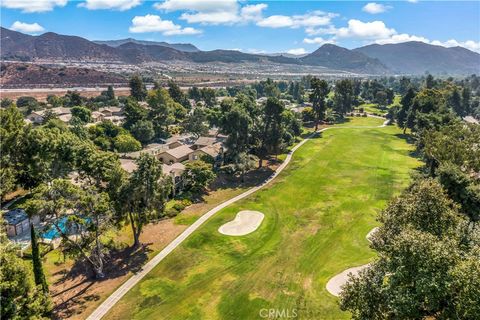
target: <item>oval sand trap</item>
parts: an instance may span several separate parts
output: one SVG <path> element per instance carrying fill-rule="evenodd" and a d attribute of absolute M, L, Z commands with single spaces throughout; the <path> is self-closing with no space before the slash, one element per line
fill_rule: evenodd
<path fill-rule="evenodd" d="M 221 226 L 218 230 L 221 234 L 232 236 L 242 236 L 250 233 L 256 230 L 260 225 L 264 218 L 264 214 L 260 212 L 256 211 L 251 211 L 245 210 L 237 213 L 235 219 Z"/>
<path fill-rule="evenodd" d="M 355 276 L 363 269 L 369 266 L 369 264 L 368 264 L 357 267 L 349 268 L 341 273 L 336 275 L 329 280 L 326 286 L 327 291 L 333 295 L 338 297 L 340 294 L 342 290 L 342 286 L 347 283 L 347 282 L 349 278 L 348 276 L 350 273 Z"/>

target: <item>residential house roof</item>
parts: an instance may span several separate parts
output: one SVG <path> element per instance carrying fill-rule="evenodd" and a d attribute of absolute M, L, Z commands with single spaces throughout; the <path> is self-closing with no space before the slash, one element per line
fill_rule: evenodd
<path fill-rule="evenodd" d="M 164 151 L 164 153 L 166 153 L 174 157 L 174 158 L 179 159 L 189 155 L 189 154 L 193 152 L 193 151 L 190 147 L 186 145 L 182 145 L 182 146 Z"/>
<path fill-rule="evenodd" d="M 9 225 L 15 225 L 29 218 L 28 217 L 28 216 L 24 210 L 22 209 L 17 208 L 9 211 L 4 214 L 3 217 Z"/>

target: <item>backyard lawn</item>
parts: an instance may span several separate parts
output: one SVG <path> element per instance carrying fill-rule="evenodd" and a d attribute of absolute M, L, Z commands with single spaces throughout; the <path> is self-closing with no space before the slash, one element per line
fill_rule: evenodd
<path fill-rule="evenodd" d="M 365 236 L 376 225 L 375 216 L 393 196 L 408 184 L 410 171 L 419 165 L 419 161 L 409 156 L 412 147 L 399 136 L 402 131 L 392 126 L 381 128 L 348 128 L 348 126 L 364 126 L 381 125 L 382 119 L 355 118 L 343 124 L 341 128 L 326 131 L 297 150 L 287 169 L 269 186 L 241 201 L 222 210 L 191 236 L 125 296 L 107 315 L 106 319 L 260 319 L 261 309 L 294 310 L 299 319 L 340 319 L 350 317 L 339 310 L 337 300 L 326 291 L 325 286 L 329 278 L 350 267 L 362 265 L 372 260 L 374 255 Z M 259 229 L 247 236 L 231 237 L 220 234 L 217 230 L 221 225 L 233 219 L 239 210 L 258 210 L 266 215 Z"/>

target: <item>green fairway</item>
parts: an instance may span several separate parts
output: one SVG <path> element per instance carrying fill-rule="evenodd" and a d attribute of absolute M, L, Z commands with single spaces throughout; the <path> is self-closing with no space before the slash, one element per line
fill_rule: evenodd
<path fill-rule="evenodd" d="M 368 263 L 375 256 L 364 236 L 376 225 L 375 216 L 391 197 L 407 185 L 411 169 L 419 165 L 419 161 L 409 156 L 412 147 L 396 135 L 402 132 L 394 126 L 382 128 L 348 128 L 348 126 L 372 126 L 382 124 L 382 119 L 356 118 L 342 124 L 342 128 L 328 130 L 298 149 L 289 165 L 271 185 L 218 213 L 191 236 L 125 296 L 107 315 L 106 319 L 228 319 L 237 320 L 262 319 L 260 312 L 264 309 L 274 309 L 297 314 L 296 319 L 341 319 L 350 317 L 339 310 L 337 299 L 326 292 L 325 285 L 329 278 L 348 268 Z M 216 231 L 221 225 L 233 219 L 239 210 L 256 210 L 265 213 L 265 219 L 258 230 L 246 236 L 229 238 Z"/>

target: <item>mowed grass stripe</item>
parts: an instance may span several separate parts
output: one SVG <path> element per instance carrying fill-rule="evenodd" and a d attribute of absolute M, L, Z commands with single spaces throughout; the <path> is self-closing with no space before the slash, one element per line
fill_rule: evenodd
<path fill-rule="evenodd" d="M 297 309 L 298 319 L 340 319 L 350 317 L 339 310 L 337 300 L 326 291 L 325 286 L 329 278 L 347 268 L 368 263 L 374 256 L 364 236 L 376 225 L 375 216 L 391 197 L 407 185 L 411 169 L 419 165 L 417 160 L 409 156 L 412 147 L 399 137 L 400 131 L 394 127 L 349 129 L 345 128 L 324 131 L 318 138 L 309 141 L 296 152 L 290 165 L 271 185 L 247 198 L 226 208 L 213 217 L 181 245 L 125 296 L 107 315 L 107 319 L 258 319 L 261 308 Z M 218 227 L 234 218 L 239 210 L 258 210 L 266 215 L 258 231 L 243 237 L 228 237 L 217 232 Z M 345 125 L 362 126 L 380 125 L 382 120 L 355 118 Z"/>

